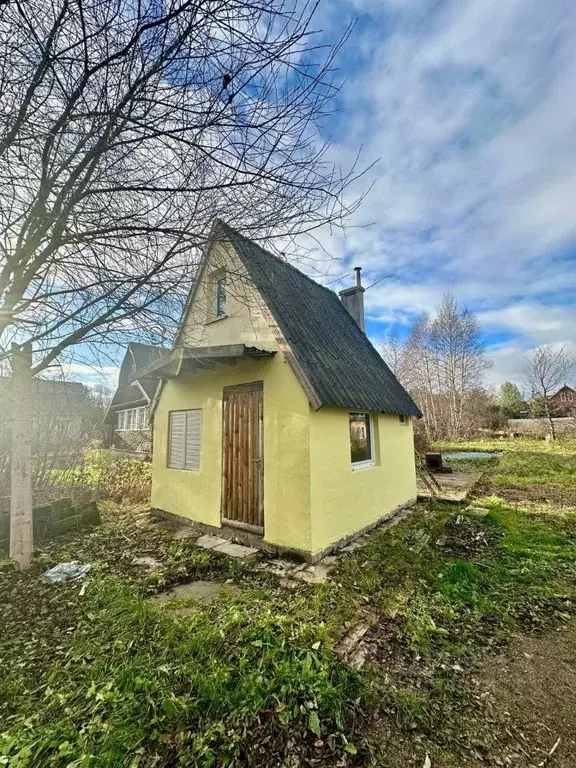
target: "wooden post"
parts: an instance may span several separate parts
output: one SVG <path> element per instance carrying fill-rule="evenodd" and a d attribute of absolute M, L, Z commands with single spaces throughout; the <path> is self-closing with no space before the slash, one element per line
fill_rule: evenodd
<path fill-rule="evenodd" d="M 12 403 L 11 466 L 10 538 L 10 557 L 22 570 L 30 568 L 33 545 L 32 536 L 32 490 L 31 467 L 32 419 L 32 344 L 28 342 L 21 346 L 12 343 Z"/>

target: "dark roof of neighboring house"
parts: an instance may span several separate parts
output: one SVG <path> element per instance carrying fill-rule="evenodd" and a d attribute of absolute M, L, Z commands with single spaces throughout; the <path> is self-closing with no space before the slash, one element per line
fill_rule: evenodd
<path fill-rule="evenodd" d="M 120 406 L 125 407 L 143 405 L 147 403 L 148 399 L 142 392 L 138 384 L 134 383 L 124 386 L 120 386 L 118 387 L 110 404 L 110 408 L 115 408 Z"/>
<path fill-rule="evenodd" d="M 170 350 L 162 347 L 136 342 L 131 342 L 128 346 L 133 358 L 137 371 L 146 366 L 153 361 L 169 353 Z"/>
<path fill-rule="evenodd" d="M 86 386 L 80 382 L 60 380 L 58 379 L 46 379 L 34 377 L 32 381 L 32 385 L 34 393 L 39 396 L 51 398 L 63 398 L 67 402 L 85 402 L 88 390 Z M 12 378 L 9 376 L 0 376 L 0 387 L 3 391 L 7 391 L 11 386 Z"/>
<path fill-rule="evenodd" d="M 134 407 L 146 404 L 151 401 L 156 391 L 159 376 L 152 375 L 143 377 L 138 377 L 138 371 L 144 368 L 156 360 L 168 354 L 170 350 L 165 348 L 131 341 L 128 345 L 120 370 L 118 386 L 111 401 L 106 419 L 112 418 L 111 414 L 113 410 L 123 407 Z"/>
<path fill-rule="evenodd" d="M 549 397 L 552 399 L 559 395 L 563 392 L 567 392 L 565 391 L 576 393 L 576 390 L 572 387 L 566 384 L 564 384 L 559 390 Z"/>
<path fill-rule="evenodd" d="M 216 221 L 212 239 L 231 243 L 274 318 L 312 389 L 320 405 L 332 406 L 421 416 L 419 409 L 333 291 L 318 284 L 298 270 L 245 237 L 221 221 Z"/>

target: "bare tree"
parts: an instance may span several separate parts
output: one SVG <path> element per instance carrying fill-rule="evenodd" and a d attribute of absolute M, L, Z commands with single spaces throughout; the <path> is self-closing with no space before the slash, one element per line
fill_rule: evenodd
<path fill-rule="evenodd" d="M 466 433 L 478 421 L 478 393 L 482 388 L 483 373 L 491 365 L 484 352 L 479 324 L 474 314 L 459 305 L 455 298 L 448 294 L 442 300 L 434 317 L 423 315 L 415 322 L 400 355 L 398 365 L 399 377 L 417 401 L 424 415 L 424 427 L 429 441 L 443 436 L 458 437 Z M 470 417 L 474 409 L 474 420 Z"/>
<path fill-rule="evenodd" d="M 403 346 L 396 331 L 392 330 L 388 335 L 387 339 L 382 346 L 381 354 L 389 367 L 397 377 L 401 377 L 402 373 L 403 355 Z"/>
<path fill-rule="evenodd" d="M 340 223 L 356 204 L 344 205 L 342 192 L 356 178 L 354 169 L 342 170 L 329 160 L 328 145 L 319 141 L 319 121 L 327 116 L 336 87 L 333 72 L 334 58 L 350 30 L 333 47 L 318 47 L 311 25 L 315 6 L 299 0 L 166 0 L 162 3 L 118 0 L 17 0 L 0 6 L 0 363 L 9 357 L 11 345 L 33 344 L 33 374 L 48 368 L 72 345 L 115 344 L 144 327 L 149 342 L 165 342 L 175 325 L 213 218 L 219 216 L 254 237 L 293 236 L 330 222 Z"/>
<path fill-rule="evenodd" d="M 538 398 L 545 416 L 549 423 L 551 436 L 554 440 L 556 436 L 553 418 L 554 414 L 550 398 L 569 378 L 573 373 L 576 367 L 576 362 L 566 347 L 548 344 L 536 348 L 525 360 L 524 375 L 527 387 L 533 398 Z"/>

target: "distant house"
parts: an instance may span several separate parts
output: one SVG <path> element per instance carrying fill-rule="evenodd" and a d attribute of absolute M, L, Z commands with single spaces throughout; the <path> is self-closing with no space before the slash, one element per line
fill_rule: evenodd
<path fill-rule="evenodd" d="M 44 449 L 51 444 L 59 447 L 63 444 L 74 442 L 81 436 L 87 413 L 87 407 L 90 401 L 90 391 L 81 382 L 34 378 L 32 384 L 33 389 L 32 402 L 33 436 L 32 449 L 33 453 Z M 11 417 L 11 392 L 12 382 L 11 377 L 0 377 L 0 432 L 6 438 Z"/>
<path fill-rule="evenodd" d="M 290 552 L 312 562 L 417 499 L 412 419 L 422 414 L 364 333 L 363 289 L 358 268 L 355 285 L 336 294 L 218 220 L 216 221 L 173 350 L 143 370 L 162 382 L 154 401 L 154 428 L 152 506 L 160 511 L 195 521 L 220 534 L 240 536 L 268 550 Z"/>
<path fill-rule="evenodd" d="M 552 406 L 554 415 L 559 416 L 576 416 L 576 390 L 566 384 L 548 399 Z"/>
<path fill-rule="evenodd" d="M 169 351 L 164 348 L 141 343 L 129 343 L 119 373 L 118 385 L 107 412 L 104 422 L 111 427 L 110 447 L 130 456 L 141 458 L 149 458 L 151 450 L 150 405 L 153 399 L 159 383 L 159 375 L 139 376 L 138 371 L 163 358 Z"/>

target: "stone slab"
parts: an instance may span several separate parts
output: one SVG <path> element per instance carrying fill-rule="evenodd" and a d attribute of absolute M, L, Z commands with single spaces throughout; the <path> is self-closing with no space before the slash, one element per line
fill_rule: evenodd
<path fill-rule="evenodd" d="M 316 564 L 318 565 L 311 565 L 290 574 L 291 577 L 310 584 L 318 584 L 325 583 L 328 577 L 329 567 L 328 565 Z"/>
<path fill-rule="evenodd" d="M 250 547 L 225 540 L 225 542 L 214 547 L 214 550 L 228 555 L 232 557 L 243 559 L 244 558 L 257 554 L 260 550 Z"/>
<path fill-rule="evenodd" d="M 154 557 L 146 556 L 139 557 L 135 557 L 131 562 L 132 565 L 135 565 L 155 569 L 161 568 L 163 564 Z"/>
<path fill-rule="evenodd" d="M 191 538 L 197 538 L 200 536 L 199 531 L 194 528 L 190 526 L 184 526 L 177 529 L 173 534 L 173 538 L 177 540 L 181 540 Z"/>
<path fill-rule="evenodd" d="M 162 606 L 171 601 L 176 600 L 188 601 L 192 600 L 204 604 L 210 603 L 217 599 L 220 595 L 227 594 L 235 594 L 239 592 L 239 587 L 228 583 L 224 584 L 216 581 L 195 581 L 177 585 L 171 589 L 153 596 L 149 598 L 149 602 Z M 186 615 L 181 612 L 183 611 L 191 612 L 191 610 L 178 606 L 173 609 L 168 606 L 166 610 L 172 610 L 180 615 Z"/>
<path fill-rule="evenodd" d="M 221 537 L 215 536 L 208 534 L 206 534 L 199 537 L 196 541 L 196 545 L 205 549 L 211 550 L 223 544 L 228 543 L 227 539 Z"/>

